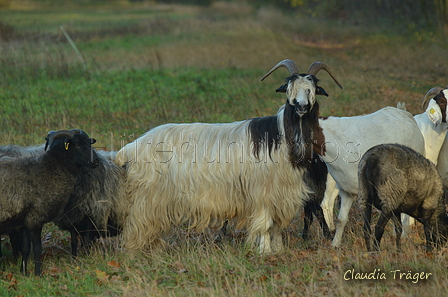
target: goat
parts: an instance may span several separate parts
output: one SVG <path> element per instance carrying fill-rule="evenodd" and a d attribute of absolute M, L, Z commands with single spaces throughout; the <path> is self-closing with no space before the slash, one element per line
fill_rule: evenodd
<path fill-rule="evenodd" d="M 124 168 L 118 166 L 113 162 L 116 152 L 108 152 L 100 150 L 96 150 L 98 165 L 95 169 L 84 167 L 78 177 L 74 189 L 62 213 L 52 221 L 61 229 L 69 231 L 71 235 L 71 252 L 74 257 L 77 257 L 78 241 L 78 235 L 82 238 L 84 245 L 88 245 L 92 239 L 106 234 L 115 235 L 120 231 L 124 221 L 127 206 L 126 204 L 124 188 L 125 172 Z M 17 158 L 35 156 L 41 156 L 44 152 L 44 145 L 28 147 L 24 147 L 13 145 L 0 146 L 0 161 L 12 158 Z M 13 251 L 15 255 L 18 254 L 13 245 Z M 15 239 L 10 235 L 11 241 Z"/>
<path fill-rule="evenodd" d="M 308 145 L 312 140 L 312 133 L 316 129 L 319 106 L 315 99 L 316 94 L 321 93 L 316 76 L 320 70 L 326 70 L 337 84 L 339 84 L 324 63 L 313 63 L 306 74 L 299 74 L 297 67 L 292 60 L 283 60 L 271 69 L 261 80 L 280 67 L 286 67 L 291 75 L 287 80 L 287 100 L 285 106 L 277 115 L 230 123 L 207 124 L 203 123 L 181 124 L 167 124 L 156 127 L 125 146 L 118 152 L 115 162 L 120 166 L 126 166 L 127 172 L 126 190 L 130 205 L 129 213 L 122 232 L 122 240 L 126 248 L 145 250 L 159 243 L 162 235 L 173 226 L 189 221 L 190 227 L 202 231 L 208 226 L 220 228 L 227 219 L 237 218 L 237 228 L 247 226 L 248 231 L 247 242 L 252 245 L 257 241 L 259 253 L 279 252 L 283 247 L 280 231 L 288 225 L 310 193 L 309 187 L 304 183 L 304 176 L 312 155 L 312 146 Z"/>
<path fill-rule="evenodd" d="M 400 238 L 402 229 L 400 218 L 400 213 L 405 213 L 415 218 L 423 224 L 425 233 L 427 250 L 431 250 L 432 244 L 440 241 L 441 237 L 446 235 L 448 230 L 448 223 L 443 196 L 443 188 L 441 180 L 434 163 L 415 151 L 405 146 L 396 144 L 382 144 L 371 148 L 364 155 L 359 163 L 359 184 L 358 197 L 364 217 L 364 235 L 368 252 L 373 250 L 370 242 L 371 234 L 370 225 L 371 221 L 372 205 L 381 211 L 375 230 L 374 250 L 378 250 L 387 223 L 392 217 L 395 227 L 397 251 L 401 249 Z"/>
<path fill-rule="evenodd" d="M 49 222 L 60 214 L 73 191 L 76 180 L 83 166 L 93 168 L 97 166 L 97 158 L 90 145 L 96 141 L 88 137 L 83 130 L 61 130 L 56 132 L 50 131 L 46 139 L 45 153 L 37 157 L 22 158 L 6 161 L 0 163 L 0 211 L 0 233 L 9 233 L 15 230 L 20 229 L 22 257 L 21 272 L 26 275 L 31 242 L 33 246 L 36 276 L 41 274 L 41 254 L 42 250 L 41 231 L 44 224 Z"/>

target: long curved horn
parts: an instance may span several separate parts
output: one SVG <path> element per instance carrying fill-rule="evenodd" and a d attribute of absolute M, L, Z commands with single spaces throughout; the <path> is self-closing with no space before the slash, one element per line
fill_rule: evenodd
<path fill-rule="evenodd" d="M 424 97 L 423 101 L 422 102 L 422 106 L 421 104 L 422 109 L 426 109 L 428 102 L 431 99 L 438 94 L 444 89 L 440 87 L 434 87 L 428 91 Z"/>
<path fill-rule="evenodd" d="M 49 146 L 50 148 L 55 138 L 62 137 L 67 137 L 71 138 L 80 133 L 81 130 L 61 130 L 57 131 L 52 131 L 48 132 L 46 139 L 45 151 Z"/>
<path fill-rule="evenodd" d="M 319 71 L 321 70 L 325 70 L 331 77 L 335 82 L 341 89 L 343 88 L 342 86 L 335 77 L 334 77 L 329 68 L 327 65 L 321 62 L 313 62 L 315 63 L 311 64 L 309 68 L 307 73 L 316 76 Z"/>
<path fill-rule="evenodd" d="M 273 72 L 279 68 L 282 67 L 286 67 L 288 70 L 291 76 L 294 74 L 298 73 L 298 68 L 295 63 L 291 60 L 290 59 L 286 59 L 281 61 L 275 66 L 266 74 L 261 78 L 261 82 Z"/>

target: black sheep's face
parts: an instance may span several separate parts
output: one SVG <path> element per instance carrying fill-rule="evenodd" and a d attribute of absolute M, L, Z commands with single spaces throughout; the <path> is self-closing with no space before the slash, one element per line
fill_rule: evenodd
<path fill-rule="evenodd" d="M 88 138 L 81 135 L 79 136 L 77 135 L 71 139 L 68 143 L 73 143 L 74 149 L 79 156 L 79 165 L 86 166 L 90 168 L 94 168 L 98 166 L 99 162 L 98 158 L 95 151 L 91 146 L 97 141 L 92 138 Z"/>
<path fill-rule="evenodd" d="M 305 114 L 311 111 L 316 101 L 316 92 L 317 80 L 315 76 L 306 74 L 302 74 L 298 75 L 294 75 L 288 79 L 286 90 L 287 99 L 289 104 L 294 107 L 295 113 L 301 117 Z"/>
<path fill-rule="evenodd" d="M 71 138 L 63 138 L 63 144 L 64 150 L 69 151 L 75 160 L 75 164 L 79 166 L 84 167 L 94 168 L 98 166 L 99 162 L 98 158 L 95 151 L 92 146 L 96 141 L 95 139 L 86 137 L 86 135 L 76 135 Z"/>

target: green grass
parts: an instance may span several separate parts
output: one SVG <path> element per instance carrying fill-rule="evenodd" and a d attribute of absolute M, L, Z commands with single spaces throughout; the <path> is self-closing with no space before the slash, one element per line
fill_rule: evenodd
<path fill-rule="evenodd" d="M 303 73 L 314 60 L 327 63 L 345 88 L 340 90 L 326 73 L 319 73 L 320 84 L 330 94 L 330 98 L 319 98 L 322 115 L 348 116 L 372 112 L 404 100 L 412 113 L 420 113 L 420 102 L 427 90 L 438 85 L 445 87 L 448 56 L 444 39 L 432 32 L 386 28 L 286 14 L 271 8 L 256 9 L 235 3 L 218 2 L 209 8 L 174 5 L 157 5 L 147 2 L 132 5 L 125 1 L 58 5 L 47 2 L 43 5 L 18 0 L 10 9 L 0 9 L 0 144 L 40 145 L 49 130 L 81 128 L 99 141 L 94 146 L 118 150 L 122 140 L 126 142 L 160 124 L 171 122 L 229 122 L 274 114 L 285 101 L 285 95 L 273 92 L 285 81 L 286 71 L 278 71 L 261 83 L 260 78 L 279 61 L 286 58 L 294 59 Z M 314 224 L 312 240 L 304 243 L 298 236 L 302 226 L 301 212 L 284 233 L 286 251 L 278 255 L 258 256 L 243 246 L 244 231 L 234 231 L 223 243 L 214 243 L 206 235 L 189 232 L 183 227 L 175 228 L 167 237 L 167 249 L 156 249 L 150 256 L 134 255 L 122 250 L 117 239 L 108 239 L 104 245 L 95 244 L 90 254 L 85 251 L 76 259 L 70 258 L 68 236 L 50 224 L 45 228 L 43 277 L 21 277 L 17 264 L 13 262 L 7 239 L 2 241 L 5 256 L 0 261 L 0 295 L 5 296 L 262 296 L 372 296 L 440 296 L 447 291 L 446 247 L 432 254 L 424 254 L 421 226 L 404 243 L 404 252 L 396 255 L 391 228 L 386 231 L 381 254 L 366 254 L 362 239 L 359 210 L 354 206 L 342 247 L 334 251 Z M 376 268 L 388 272 L 395 269 L 432 272 L 434 278 L 414 284 L 408 281 L 345 281 L 342 276 L 349 268 L 369 273 Z M 85 59 L 87 72 L 59 28 L 62 24 L 68 32 Z"/>

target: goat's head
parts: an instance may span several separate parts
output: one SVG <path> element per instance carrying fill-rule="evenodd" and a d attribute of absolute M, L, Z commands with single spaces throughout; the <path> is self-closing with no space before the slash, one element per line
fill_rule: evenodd
<path fill-rule="evenodd" d="M 448 106 L 447 102 L 448 96 L 448 87 L 444 89 L 440 87 L 434 87 L 427 92 L 423 100 L 422 105 L 423 110 L 426 106 L 426 112 L 429 118 L 434 124 L 436 127 L 443 122 L 447 123 Z"/>
<path fill-rule="evenodd" d="M 91 145 L 95 143 L 95 139 L 91 138 L 83 131 L 79 129 L 70 130 L 50 131 L 45 139 L 46 139 L 45 151 L 48 147 L 50 150 L 65 154 L 68 154 L 68 157 L 73 159 L 73 162 L 80 167 L 85 167 L 94 168 L 98 166 L 99 161 L 97 156 Z"/>
<path fill-rule="evenodd" d="M 298 69 L 294 62 L 287 59 L 280 62 L 269 71 L 261 80 L 263 80 L 278 68 L 285 67 L 289 70 L 290 75 L 287 79 L 287 83 L 279 88 L 276 92 L 285 92 L 287 96 L 287 103 L 294 107 L 296 112 L 300 116 L 302 116 L 310 111 L 313 107 L 316 101 L 315 95 L 323 95 L 328 96 L 328 95 L 323 88 L 317 85 L 318 81 L 319 81 L 316 76 L 320 70 L 326 70 L 338 86 L 342 88 L 341 84 L 337 80 L 326 65 L 320 62 L 314 62 L 309 68 L 307 73 L 299 74 Z"/>

